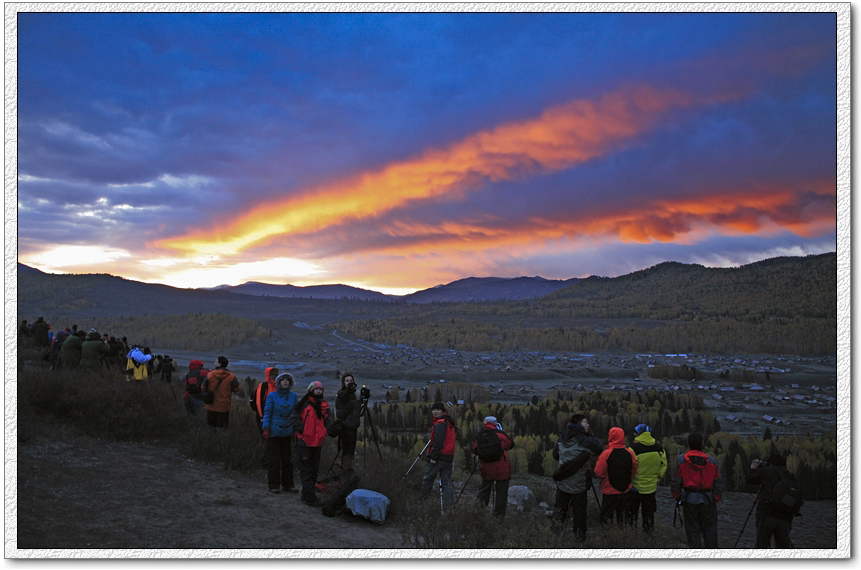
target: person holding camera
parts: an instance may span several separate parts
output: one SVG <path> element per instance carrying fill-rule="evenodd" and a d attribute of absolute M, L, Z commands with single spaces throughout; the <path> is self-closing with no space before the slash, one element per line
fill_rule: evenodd
<path fill-rule="evenodd" d="M 341 455 L 341 468 L 345 471 L 352 470 L 353 463 L 357 440 L 357 432 L 360 425 L 362 404 L 356 395 L 357 386 L 353 374 L 349 372 L 344 372 L 341 377 L 342 388 L 337 393 L 335 404 L 336 417 L 342 424 L 338 440 L 338 444 Z"/>
<path fill-rule="evenodd" d="M 284 491 L 294 493 L 298 492 L 293 483 L 292 446 L 293 429 L 290 423 L 290 418 L 296 407 L 298 398 L 291 390 L 294 384 L 294 379 L 290 373 L 282 373 L 275 378 L 276 390 L 269 392 L 266 398 L 262 420 L 263 429 L 262 434 L 265 441 L 265 453 L 268 472 L 267 477 L 269 493 L 279 493 L 279 486 Z"/>
<path fill-rule="evenodd" d="M 307 392 L 299 401 L 291 416 L 291 425 L 297 436 L 297 450 L 302 488 L 301 500 L 312 506 L 323 506 L 323 502 L 316 496 L 315 489 L 319 470 L 322 448 L 331 421 L 329 415 L 329 404 L 323 399 L 324 393 L 324 388 L 321 382 L 315 381 L 309 384 Z"/>
<path fill-rule="evenodd" d="M 776 453 L 770 455 L 767 461 L 754 459 L 746 476 L 746 481 L 753 485 L 761 485 L 756 515 L 756 535 L 755 548 L 770 548 L 772 536 L 776 548 L 794 548 L 790 539 L 790 533 L 792 521 L 802 502 L 794 475 L 786 469 L 786 458 Z M 775 497 L 775 488 L 783 481 L 791 482 L 789 486 L 797 496 L 788 496 L 782 501 Z M 787 501 L 792 503 L 792 508 L 786 506 Z"/>
<path fill-rule="evenodd" d="M 573 530 L 576 540 L 585 541 L 587 531 L 587 492 L 592 486 L 592 470 L 590 464 L 591 458 L 599 455 L 604 451 L 601 444 L 592 431 L 588 419 L 582 414 L 578 413 L 573 415 L 559 439 L 553 451 L 553 458 L 559 461 L 559 467 L 553 476 L 557 487 L 554 509 L 554 518 L 563 530 L 570 508 L 573 518 Z"/>

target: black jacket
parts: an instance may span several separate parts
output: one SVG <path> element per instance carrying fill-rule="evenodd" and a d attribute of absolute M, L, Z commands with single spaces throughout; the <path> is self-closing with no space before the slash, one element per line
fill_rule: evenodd
<path fill-rule="evenodd" d="M 793 518 L 791 515 L 779 515 L 774 512 L 770 499 L 775 485 L 782 479 L 789 478 L 795 480 L 795 476 L 784 467 L 779 467 L 771 465 L 761 466 L 757 469 L 750 469 L 746 476 L 746 480 L 749 484 L 756 485 L 761 485 L 757 507 L 757 515 L 777 518 L 791 522 Z"/>
<path fill-rule="evenodd" d="M 361 408 L 355 390 L 351 390 L 343 388 L 338 391 L 335 403 L 336 413 L 336 418 L 342 421 L 344 428 L 351 429 L 357 429 L 360 424 L 360 417 Z"/>

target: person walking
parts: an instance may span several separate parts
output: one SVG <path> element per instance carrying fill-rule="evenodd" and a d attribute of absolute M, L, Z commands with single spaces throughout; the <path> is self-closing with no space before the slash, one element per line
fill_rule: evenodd
<path fill-rule="evenodd" d="M 637 471 L 632 480 L 632 491 L 630 507 L 632 521 L 636 524 L 638 513 L 642 507 L 643 531 L 648 532 L 654 531 L 654 516 L 657 508 L 656 497 L 657 484 L 665 474 L 668 465 L 665 451 L 651 434 L 651 427 L 645 424 L 640 424 L 634 427 L 635 438 L 631 448 L 637 459 Z"/>
<path fill-rule="evenodd" d="M 617 524 L 633 524 L 630 512 L 631 482 L 637 471 L 637 459 L 633 451 L 626 447 L 624 431 L 619 427 L 612 427 L 609 432 L 607 448 L 599 456 L 594 469 L 595 475 L 601 479 L 602 505 L 599 517 L 600 524 L 607 524 L 615 516 Z"/>
<path fill-rule="evenodd" d="M 473 453 L 479 457 L 479 472 L 482 482 L 477 495 L 476 502 L 486 507 L 489 503 L 491 492 L 494 491 L 494 515 L 501 518 L 505 516 L 507 508 L 509 483 L 511 478 L 511 464 L 507 451 L 514 447 L 514 441 L 503 431 L 495 416 L 486 416 L 484 420 L 484 424 L 473 445 Z"/>
<path fill-rule="evenodd" d="M 455 424 L 451 417 L 447 415 L 445 405 L 440 402 L 435 402 L 431 408 L 433 420 L 430 436 L 430 441 L 426 454 L 429 462 L 421 484 L 419 495 L 420 500 L 426 499 L 429 495 L 435 479 L 439 475 L 440 482 L 445 503 L 450 505 L 454 504 L 454 492 L 452 486 L 452 475 L 455 447 Z"/>
<path fill-rule="evenodd" d="M 293 376 L 288 373 L 282 373 L 275 378 L 276 390 L 269 392 L 266 398 L 262 420 L 263 430 L 262 434 L 265 441 L 265 450 L 268 488 L 271 493 L 279 493 L 279 489 L 294 493 L 298 492 L 294 485 L 292 457 L 292 443 L 293 429 L 290 424 L 290 418 L 296 407 L 298 399 L 292 388 L 295 382 Z"/>
<path fill-rule="evenodd" d="M 756 514 L 756 535 L 755 548 L 770 548 L 773 537 L 775 548 L 793 548 L 790 534 L 793 518 L 803 502 L 794 475 L 786 469 L 786 458 L 776 453 L 769 456 L 766 463 L 758 459 L 754 459 L 746 476 L 746 480 L 749 484 L 761 486 L 758 494 L 759 498 Z M 781 481 L 793 482 L 788 487 L 794 487 L 797 497 L 789 496 L 781 500 L 775 497 L 775 488 L 779 485 L 788 486 Z M 792 507 L 786 504 L 792 502 Z"/>
<path fill-rule="evenodd" d="M 207 411 L 207 423 L 216 431 L 225 430 L 229 425 L 229 415 L 232 404 L 232 394 L 240 390 L 239 380 L 227 369 L 229 362 L 225 356 L 218 356 L 218 366 L 207 375 L 202 387 L 204 392 L 211 391 L 215 394 L 212 403 L 204 404 Z"/>
<path fill-rule="evenodd" d="M 553 477 L 557 487 L 554 509 L 554 519 L 562 526 L 567 519 L 569 508 L 573 516 L 573 530 L 576 538 L 581 541 L 585 540 L 587 529 L 587 506 L 588 492 L 592 485 L 592 470 L 590 464 L 590 459 L 602 453 L 603 449 L 598 439 L 594 437 L 587 418 L 582 413 L 573 415 L 559 439 L 553 451 L 553 458 L 559 461 L 559 466 Z"/>
<path fill-rule="evenodd" d="M 353 373 L 346 372 L 341 375 L 341 388 L 337 394 L 335 403 L 336 411 L 336 418 L 341 421 L 342 425 L 338 439 L 338 443 L 341 454 L 341 468 L 345 471 L 351 471 L 357 443 L 357 434 L 361 421 L 361 406 L 356 394 L 357 386 Z"/>
<path fill-rule="evenodd" d="M 713 457 L 703 452 L 703 435 L 697 432 L 691 432 L 688 437 L 689 451 L 679 456 L 677 460 L 677 466 L 671 481 L 671 492 L 674 499 L 682 504 L 684 523 L 688 546 L 692 548 L 700 548 L 702 544 L 706 548 L 718 548 L 718 525 L 717 504 L 721 499 L 724 488 L 724 483 L 717 464 Z"/>
<path fill-rule="evenodd" d="M 297 436 L 297 451 L 302 489 L 301 500 L 308 505 L 319 507 L 324 504 L 316 495 L 315 488 L 318 476 L 323 444 L 331 421 L 329 415 L 329 405 L 324 399 L 324 387 L 320 381 L 310 382 L 306 393 L 296 405 L 291 417 L 291 425 Z"/>

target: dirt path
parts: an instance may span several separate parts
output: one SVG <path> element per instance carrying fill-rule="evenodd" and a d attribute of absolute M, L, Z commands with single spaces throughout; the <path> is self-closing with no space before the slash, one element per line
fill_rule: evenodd
<path fill-rule="evenodd" d="M 127 444 L 76 436 L 60 428 L 49 439 L 37 438 L 18 447 L 18 549 L 181 549 L 392 548 L 402 547 L 400 534 L 389 522 L 378 525 L 357 517 L 325 517 L 320 510 L 301 503 L 297 493 L 268 494 L 263 471 L 256 477 L 185 459 L 176 449 L 156 444 Z M 214 525 L 224 530 L 218 534 L 210 530 Z"/>
<path fill-rule="evenodd" d="M 324 517 L 319 509 L 302 504 L 297 494 L 268 494 L 262 470 L 257 477 L 187 460 L 177 449 L 158 444 L 128 444 L 82 437 L 63 427 L 45 427 L 46 433 L 19 444 L 17 459 L 17 549 L 282 549 L 301 548 L 378 549 L 405 548 L 397 525 L 390 520 L 380 526 L 352 516 Z M 806 502 L 803 517 L 794 524 L 791 536 L 797 549 L 833 549 L 837 547 L 837 520 L 836 501 Z M 753 495 L 728 492 L 719 506 L 719 533 L 722 548 L 731 548 L 752 505 Z M 667 488 L 659 488 L 658 518 L 672 522 L 672 501 Z M 752 549 L 754 539 L 753 516 L 738 546 Z M 679 548 L 685 548 L 682 529 L 673 530 Z M 209 530 L 215 523 L 223 532 L 216 534 Z"/>

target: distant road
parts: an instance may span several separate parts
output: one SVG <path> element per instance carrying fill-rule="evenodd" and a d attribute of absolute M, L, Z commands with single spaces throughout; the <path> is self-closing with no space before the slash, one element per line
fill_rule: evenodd
<path fill-rule="evenodd" d="M 382 352 L 382 351 L 371 346 L 358 342 L 347 339 L 339 335 L 337 331 L 333 331 L 332 333 L 335 337 L 344 342 L 355 345 L 360 346 L 361 348 L 369 350 L 375 352 Z"/>

